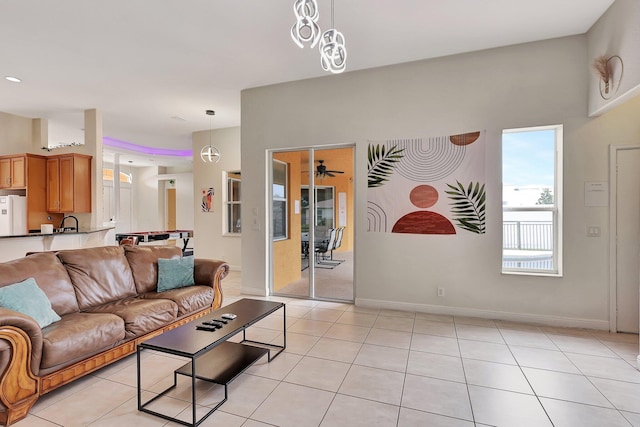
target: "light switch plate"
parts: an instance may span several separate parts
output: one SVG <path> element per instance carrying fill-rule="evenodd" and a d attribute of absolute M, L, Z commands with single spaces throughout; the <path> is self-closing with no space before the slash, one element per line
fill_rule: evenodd
<path fill-rule="evenodd" d="M 587 226 L 587 237 L 600 237 L 600 227 L 596 226 Z"/>

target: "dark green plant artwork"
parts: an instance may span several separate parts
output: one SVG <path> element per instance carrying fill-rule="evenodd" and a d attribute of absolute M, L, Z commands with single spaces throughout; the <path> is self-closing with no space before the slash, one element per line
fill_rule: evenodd
<path fill-rule="evenodd" d="M 393 172 L 394 165 L 402 159 L 404 149 L 398 149 L 396 145 L 387 150 L 384 144 L 376 144 L 378 145 L 369 144 L 368 149 L 368 188 L 373 188 L 383 186 Z"/>
<path fill-rule="evenodd" d="M 456 181 L 457 186 L 447 184 L 451 191 L 444 191 L 448 194 L 449 199 L 453 201 L 451 209 L 458 227 L 471 232 L 479 234 L 485 234 L 485 216 L 486 196 L 484 184 L 470 182 L 466 188 L 460 182 Z"/>

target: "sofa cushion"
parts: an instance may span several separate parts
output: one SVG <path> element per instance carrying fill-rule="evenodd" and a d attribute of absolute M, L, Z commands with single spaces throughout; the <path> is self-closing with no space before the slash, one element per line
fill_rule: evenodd
<path fill-rule="evenodd" d="M 43 328 L 62 319 L 52 308 L 51 304 L 47 296 L 38 286 L 36 282 L 32 277 L 20 282 L 0 287 L 0 306 L 22 313 L 31 317 Z"/>
<path fill-rule="evenodd" d="M 185 257 L 168 259 L 159 258 L 157 261 L 158 263 L 158 280 L 157 291 L 160 292 L 194 285 L 194 256 L 189 256 Z"/>
<path fill-rule="evenodd" d="M 43 329 L 43 352 L 40 369 L 44 369 L 75 360 L 82 357 L 87 357 L 114 346 L 125 338 L 124 320 L 114 314 L 92 314 L 79 312 L 63 316 L 61 320 Z"/>
<path fill-rule="evenodd" d="M 122 247 L 115 246 L 100 247 L 58 251 L 58 256 L 66 268 L 73 284 L 80 309 L 84 311 L 92 307 L 136 295 L 136 290 L 132 273 Z"/>
<path fill-rule="evenodd" d="M 156 290 L 158 279 L 158 259 L 178 258 L 182 256 L 182 252 L 180 248 L 176 246 L 170 246 L 124 246 L 125 254 L 131 268 L 138 294 L 142 294 Z"/>
<path fill-rule="evenodd" d="M 181 317 L 196 312 L 207 307 L 211 307 L 213 303 L 214 294 L 212 286 L 190 286 L 161 292 L 151 292 L 141 295 L 146 299 L 169 299 L 176 303 L 178 307 L 177 317 Z"/>
<path fill-rule="evenodd" d="M 161 327 L 170 323 L 177 318 L 178 308 L 174 302 L 168 299 L 145 299 L 134 297 L 115 301 L 96 307 L 90 308 L 89 313 L 109 313 L 114 314 L 120 317 L 124 320 L 126 336 L 127 339 L 140 336 L 153 331 Z"/>
<path fill-rule="evenodd" d="M 76 298 L 75 291 L 68 273 L 64 266 L 54 253 L 44 252 L 31 254 L 26 257 L 4 263 L 0 263 L 0 286 L 15 283 L 33 277 L 38 285 L 44 292 L 48 298 L 54 311 L 61 316 L 67 314 L 80 311 Z"/>

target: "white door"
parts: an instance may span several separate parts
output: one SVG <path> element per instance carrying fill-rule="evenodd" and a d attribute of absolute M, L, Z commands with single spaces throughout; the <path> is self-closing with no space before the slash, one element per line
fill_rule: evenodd
<path fill-rule="evenodd" d="M 640 255 L 640 148 L 617 150 L 617 159 L 616 198 L 616 232 L 617 236 L 616 253 L 616 272 L 617 332 L 638 333 L 639 319 Z"/>
<path fill-rule="evenodd" d="M 132 194 L 131 188 L 127 187 L 120 187 L 120 210 L 119 214 L 118 221 L 116 228 L 118 232 L 131 232 L 136 231 L 132 219 Z"/>

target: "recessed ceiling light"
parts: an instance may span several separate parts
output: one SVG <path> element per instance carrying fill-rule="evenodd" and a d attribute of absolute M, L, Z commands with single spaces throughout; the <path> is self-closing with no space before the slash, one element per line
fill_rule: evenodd
<path fill-rule="evenodd" d="M 22 80 L 16 77 L 10 76 L 6 76 L 5 79 L 11 82 L 18 83 Z"/>

